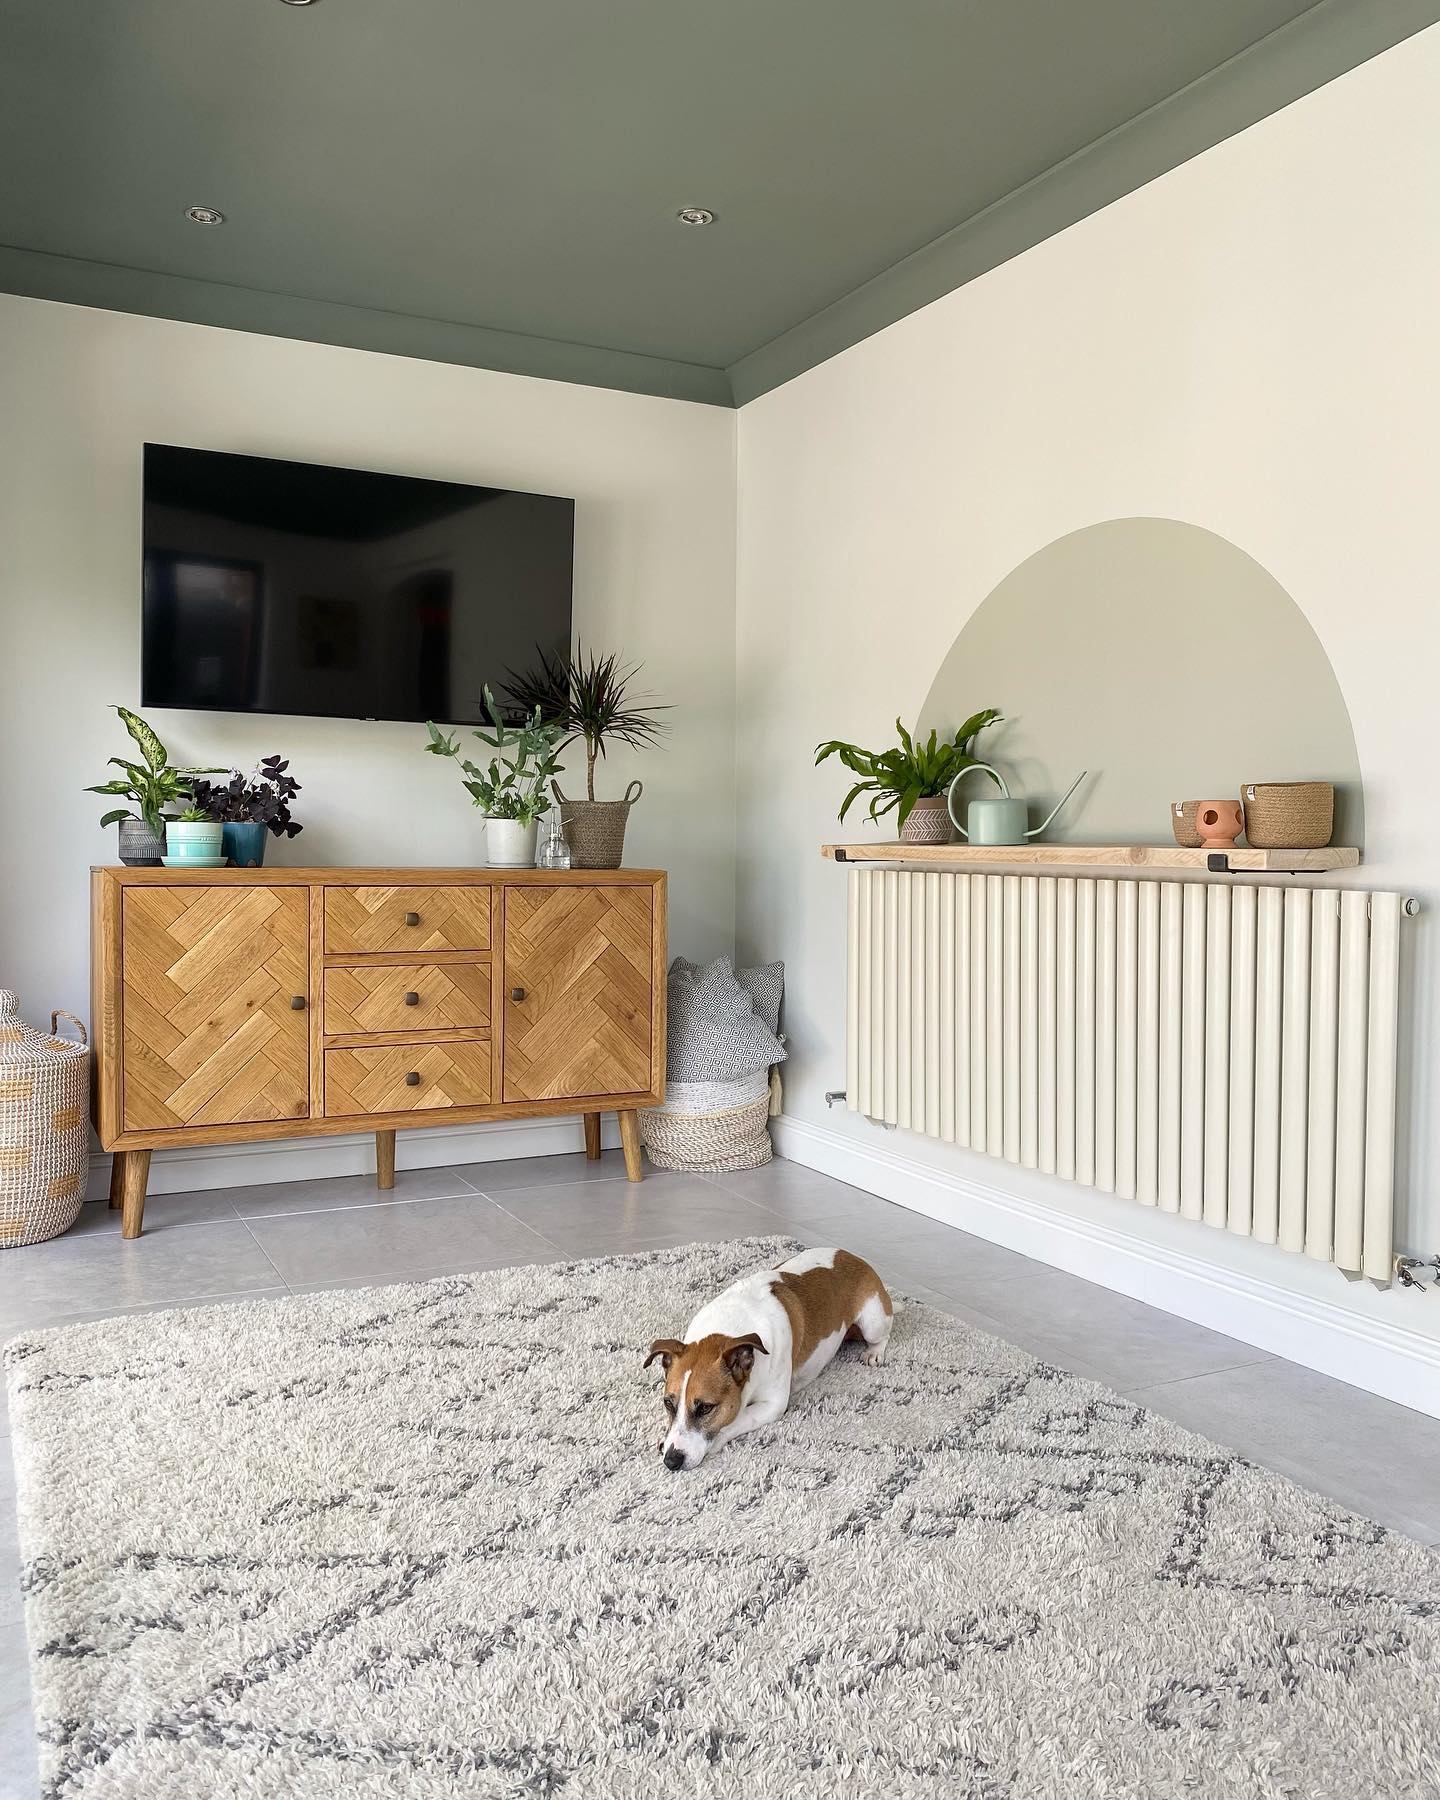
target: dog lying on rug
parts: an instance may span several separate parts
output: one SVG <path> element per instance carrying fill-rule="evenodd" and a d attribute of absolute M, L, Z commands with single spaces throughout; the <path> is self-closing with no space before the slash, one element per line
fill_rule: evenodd
<path fill-rule="evenodd" d="M 660 1358 L 666 1376 L 664 1402 L 669 1426 L 659 1448 L 666 1467 L 674 1471 L 697 1468 L 706 1455 L 741 1434 L 774 1422 L 785 1413 L 792 1395 L 807 1386 L 831 1362 L 844 1341 L 863 1341 L 862 1363 L 883 1365 L 892 1325 L 893 1305 L 883 1283 L 868 1262 L 840 1248 L 807 1250 L 777 1268 L 746 1275 L 699 1310 L 682 1340 L 657 1338 L 651 1345 L 644 1366 Z"/>

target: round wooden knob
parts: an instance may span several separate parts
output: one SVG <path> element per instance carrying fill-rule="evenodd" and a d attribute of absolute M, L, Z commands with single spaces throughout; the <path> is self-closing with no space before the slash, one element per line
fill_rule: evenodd
<path fill-rule="evenodd" d="M 420 1074 L 415 1071 L 409 1071 L 405 1076 L 405 1082 L 407 1086 L 416 1086 L 420 1084 L 421 1078 Z"/>
<path fill-rule="evenodd" d="M 291 997 L 290 1005 L 292 1010 L 300 1011 L 305 1009 L 306 1005 L 306 1000 L 304 995 L 295 995 Z"/>
<path fill-rule="evenodd" d="M 512 1001 L 517 1003 L 521 1002 L 525 999 L 526 991 L 523 986 L 516 986 L 511 989 L 511 997 Z"/>
<path fill-rule="evenodd" d="M 414 927 L 419 925 L 420 921 L 420 916 L 417 912 L 409 911 L 404 914 L 404 924 L 409 927 Z"/>
<path fill-rule="evenodd" d="M 404 996 L 404 1004 L 407 1006 L 415 1006 L 419 1004 L 419 996 L 417 992 L 409 991 Z"/>

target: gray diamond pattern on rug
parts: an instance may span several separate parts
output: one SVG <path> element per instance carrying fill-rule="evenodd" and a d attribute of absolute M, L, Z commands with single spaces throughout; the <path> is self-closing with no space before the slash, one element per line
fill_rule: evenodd
<path fill-rule="evenodd" d="M 45 1800 L 365 1800 L 562 1794 L 572 1800 L 946 1795 L 962 1800 L 1365 1799 L 1440 1793 L 1434 1670 L 1440 1665 L 1440 1558 L 1109 1394 L 924 1306 L 900 1308 L 888 1367 L 867 1369 L 848 1350 L 782 1421 L 678 1476 L 660 1465 L 658 1384 L 643 1351 L 738 1274 L 797 1248 L 773 1237 L 455 1277 L 414 1285 L 133 1317 L 33 1334 L 8 1350 L 28 1624 Z"/>

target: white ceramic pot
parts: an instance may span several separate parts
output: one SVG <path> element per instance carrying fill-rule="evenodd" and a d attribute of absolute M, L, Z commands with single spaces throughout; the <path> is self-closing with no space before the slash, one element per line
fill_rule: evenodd
<path fill-rule="evenodd" d="M 487 860 L 490 866 L 505 868 L 534 868 L 538 821 L 526 823 L 514 820 L 492 818 L 487 820 L 485 828 Z"/>

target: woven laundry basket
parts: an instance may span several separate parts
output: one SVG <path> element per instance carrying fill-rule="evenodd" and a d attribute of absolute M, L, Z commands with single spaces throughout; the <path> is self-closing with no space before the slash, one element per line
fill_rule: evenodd
<path fill-rule="evenodd" d="M 767 1125 L 771 1104 L 768 1072 L 723 1083 L 669 1083 L 664 1107 L 642 1110 L 639 1115 L 641 1141 L 655 1166 L 688 1172 L 715 1173 L 760 1167 L 772 1160 L 773 1153 Z"/>
<path fill-rule="evenodd" d="M 0 1246 L 12 1247 L 38 1243 L 59 1235 L 73 1226 L 84 1200 L 88 1163 L 89 1050 L 84 1025 L 68 1013 L 53 1012 L 48 1036 L 23 1023 L 14 992 L 0 990 Z M 80 1034 L 78 1042 L 56 1036 L 59 1018 L 67 1018 Z"/>

